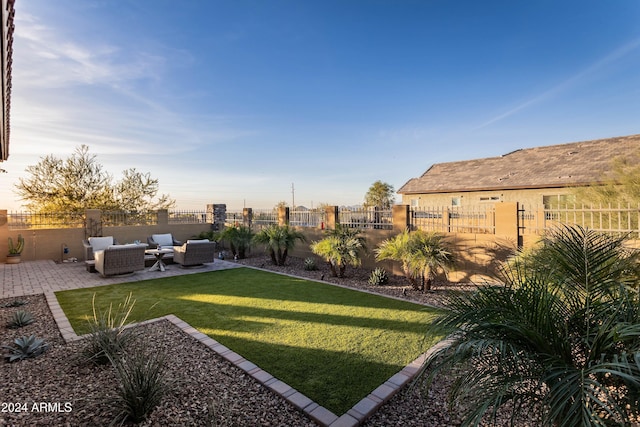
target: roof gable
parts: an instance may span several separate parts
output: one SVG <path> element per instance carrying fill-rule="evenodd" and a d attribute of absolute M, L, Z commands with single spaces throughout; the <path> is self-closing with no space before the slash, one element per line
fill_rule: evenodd
<path fill-rule="evenodd" d="M 552 188 L 587 185 L 601 180 L 604 173 L 610 169 L 613 158 L 620 156 L 628 156 L 640 153 L 640 135 L 628 136 L 516 150 L 503 156 L 464 161 L 434 164 L 420 178 L 412 178 L 397 191 L 401 194 L 416 194 L 535 188 Z"/>

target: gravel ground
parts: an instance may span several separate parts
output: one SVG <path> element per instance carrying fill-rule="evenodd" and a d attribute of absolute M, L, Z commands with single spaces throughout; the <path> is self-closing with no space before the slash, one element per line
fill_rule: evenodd
<path fill-rule="evenodd" d="M 6 345 L 19 336 L 35 334 L 50 343 L 50 350 L 40 357 L 13 363 L 0 363 L 0 412 L 0 426 L 97 426 L 108 425 L 116 414 L 111 403 L 117 383 L 113 369 L 109 367 L 95 367 L 85 364 L 79 357 L 83 342 L 64 344 L 43 295 L 16 298 L 28 303 L 18 308 L 2 307 L 15 298 L 0 300 L 0 343 Z M 316 425 L 285 401 L 259 384 L 249 376 L 167 322 L 162 321 L 135 328 L 154 349 L 167 350 L 167 370 L 173 385 L 170 392 L 141 426 L 311 426 Z M 418 388 L 404 390 L 386 404 L 366 422 L 366 426 L 451 426 L 460 424 L 455 411 L 449 412 L 445 407 L 447 386 L 446 381 L 441 381 L 426 394 Z M 446 284 L 436 284 L 434 292 L 423 293 L 411 290 L 400 277 L 391 277 L 390 283 L 383 287 L 371 287 L 366 282 L 370 272 L 362 269 L 349 269 L 345 279 L 331 278 L 325 265 L 319 265 L 319 271 L 304 271 L 302 259 L 291 258 L 286 267 L 274 267 L 266 257 L 255 256 L 240 263 L 338 283 L 439 306 L 447 288 Z M 20 329 L 10 329 L 4 327 L 12 313 L 22 309 L 34 315 L 36 322 Z M 56 411 L 38 412 L 41 402 L 47 404 Z M 18 412 L 15 404 L 26 407 L 26 411 Z"/>

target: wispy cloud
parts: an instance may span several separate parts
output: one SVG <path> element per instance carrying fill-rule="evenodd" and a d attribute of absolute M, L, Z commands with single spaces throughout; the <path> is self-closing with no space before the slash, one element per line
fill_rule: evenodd
<path fill-rule="evenodd" d="M 598 72 L 607 66 L 628 55 L 640 47 L 640 39 L 635 39 L 628 43 L 619 47 L 604 57 L 555 86 L 525 101 L 503 113 L 496 116 L 476 127 L 475 130 L 481 129 L 504 119 L 514 114 L 531 106 L 552 98 L 576 84 L 580 81 Z"/>
<path fill-rule="evenodd" d="M 127 50 L 107 42 L 94 40 L 68 40 L 55 28 L 44 24 L 36 17 L 23 13 L 16 16 L 17 31 L 15 35 L 16 51 L 20 52 L 19 59 L 14 65 L 24 87 L 49 88 L 99 84 L 115 85 L 128 81 L 142 78 L 147 79 L 157 78 L 167 61 L 161 55 L 136 51 L 129 46 Z"/>
<path fill-rule="evenodd" d="M 133 41 L 125 46 L 90 38 L 72 38 L 71 34 L 44 23 L 43 19 L 22 12 L 17 18 L 13 108 L 15 113 L 12 119 L 13 135 L 29 144 L 14 144 L 11 151 L 15 154 L 69 152 L 69 147 L 87 143 L 93 152 L 108 154 L 175 155 L 209 145 L 255 134 L 253 130 L 235 129 L 230 119 L 212 114 L 196 116 L 179 110 L 171 100 L 182 97 L 181 93 L 157 93 L 169 68 L 167 55 L 181 58 L 180 67 L 190 63 L 191 53 L 152 42 L 141 48 Z"/>

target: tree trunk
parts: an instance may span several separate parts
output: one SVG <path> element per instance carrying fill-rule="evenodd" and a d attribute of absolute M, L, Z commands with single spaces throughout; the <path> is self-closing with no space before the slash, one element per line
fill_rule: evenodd
<path fill-rule="evenodd" d="M 276 265 L 278 265 L 276 257 L 276 254 L 274 250 L 273 249 L 269 249 L 269 253 L 273 264 Z"/>
<path fill-rule="evenodd" d="M 285 248 L 282 254 L 282 258 L 281 262 L 282 262 L 281 266 L 284 266 L 288 255 L 288 249 Z"/>
<path fill-rule="evenodd" d="M 344 278 L 345 273 L 346 269 L 346 265 L 340 265 L 339 270 L 340 274 L 339 275 L 340 278 Z"/>
<path fill-rule="evenodd" d="M 332 277 L 337 277 L 337 272 L 333 263 L 329 261 L 327 262 L 330 268 L 331 273 Z"/>

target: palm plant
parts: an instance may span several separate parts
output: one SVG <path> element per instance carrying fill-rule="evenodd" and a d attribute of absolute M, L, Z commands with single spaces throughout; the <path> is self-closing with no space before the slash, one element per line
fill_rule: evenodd
<path fill-rule="evenodd" d="M 448 249 L 442 234 L 419 231 L 411 232 L 406 230 L 393 237 L 382 242 L 375 251 L 377 261 L 388 259 L 401 262 L 405 277 L 414 289 L 430 290 L 433 277 L 439 271 L 447 272 L 453 261 L 452 254 Z"/>
<path fill-rule="evenodd" d="M 408 261 L 410 268 L 414 275 L 420 278 L 422 290 L 430 290 L 432 285 L 432 281 L 436 274 L 441 271 L 446 274 L 453 263 L 453 257 L 451 251 L 449 251 L 442 235 L 434 232 L 430 233 L 421 231 L 418 231 L 411 234 L 410 239 L 409 252 L 410 256 Z"/>
<path fill-rule="evenodd" d="M 539 249 L 506 265 L 500 276 L 505 286 L 481 287 L 473 294 L 453 294 L 447 301 L 447 310 L 434 324 L 454 332 L 442 348 L 434 352 L 424 364 L 430 371 L 429 380 L 444 372 L 454 377 L 451 395 L 452 402 L 464 400 L 467 408 L 465 425 L 478 425 L 485 415 L 495 420 L 498 409 L 510 411 L 513 423 L 519 417 L 538 417 L 540 425 L 579 426 L 627 425 L 640 411 L 640 302 L 638 285 L 640 276 L 638 252 L 625 249 L 624 238 L 613 237 L 576 227 L 564 227 L 545 238 Z"/>
<path fill-rule="evenodd" d="M 230 248 L 235 258 L 236 254 L 239 259 L 246 259 L 246 253 L 250 248 L 253 240 L 254 234 L 249 227 L 241 225 L 238 226 L 226 227 L 220 235 L 221 239 L 229 242 Z"/>
<path fill-rule="evenodd" d="M 333 277 L 338 277 L 343 278 L 348 265 L 355 267 L 361 265 L 361 252 L 366 250 L 365 238 L 359 235 L 361 230 L 344 227 L 337 225 L 334 230 L 328 230 L 324 239 L 312 243 L 311 248 L 313 253 L 325 259 L 329 266 Z"/>
<path fill-rule="evenodd" d="M 253 238 L 253 243 L 266 245 L 266 249 L 269 254 L 274 265 L 284 266 L 289 252 L 295 247 L 296 240 L 305 241 L 305 237 L 302 233 L 291 228 L 287 225 L 282 226 L 273 224 L 258 232 Z"/>

